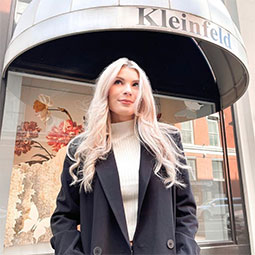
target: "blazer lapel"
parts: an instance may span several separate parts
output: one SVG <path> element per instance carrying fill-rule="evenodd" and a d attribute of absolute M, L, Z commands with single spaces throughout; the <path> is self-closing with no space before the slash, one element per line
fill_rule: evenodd
<path fill-rule="evenodd" d="M 103 189 L 117 221 L 126 240 L 129 246 L 129 241 L 127 228 L 124 210 L 122 196 L 121 194 L 119 177 L 116 163 L 113 151 L 111 150 L 106 160 L 101 160 L 97 163 L 96 167 L 96 171 Z M 139 219 L 143 201 L 151 175 L 154 164 L 154 157 L 147 151 L 143 145 L 141 145 L 140 163 L 139 172 L 139 184 L 138 207 L 138 213 L 137 224 Z"/>
<path fill-rule="evenodd" d="M 139 188 L 138 207 L 138 213 L 137 224 L 138 222 L 143 202 L 147 188 L 152 172 L 154 164 L 154 158 L 146 149 L 142 144 L 141 147 L 141 156 L 140 160 L 139 179 Z"/>
<path fill-rule="evenodd" d="M 96 166 L 96 171 L 101 183 L 103 189 L 117 221 L 124 236 L 129 246 L 129 241 L 126 222 L 124 210 L 122 197 L 120 187 L 119 177 L 116 163 L 113 151 L 111 150 L 106 160 L 100 160 Z"/>

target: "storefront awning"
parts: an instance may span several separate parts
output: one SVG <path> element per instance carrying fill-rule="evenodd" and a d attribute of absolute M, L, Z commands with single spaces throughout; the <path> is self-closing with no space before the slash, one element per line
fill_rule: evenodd
<path fill-rule="evenodd" d="M 94 81 L 105 66 L 120 57 L 127 57 L 135 61 L 145 70 L 151 81 L 154 92 L 160 95 L 173 96 L 214 104 L 214 112 L 226 108 L 238 100 L 247 89 L 249 78 L 246 53 L 241 36 L 222 1 L 208 0 L 108 0 L 101 1 L 97 0 L 33 0 L 19 20 L 6 53 L 3 71 L 4 77 L 8 69 L 85 81 Z M 205 110 L 202 115 L 212 113 Z"/>

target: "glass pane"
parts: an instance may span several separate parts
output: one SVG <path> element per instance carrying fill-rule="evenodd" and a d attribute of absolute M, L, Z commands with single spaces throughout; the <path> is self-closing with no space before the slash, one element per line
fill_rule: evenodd
<path fill-rule="evenodd" d="M 191 168 L 189 172 L 190 181 L 195 181 L 196 179 L 196 159 L 192 159 L 188 158 L 187 161 L 188 164 Z"/>
<path fill-rule="evenodd" d="M 192 143 L 192 138 L 191 134 L 192 136 L 191 132 L 183 130 L 181 133 L 182 133 L 183 143 Z"/>
<path fill-rule="evenodd" d="M 208 129 L 210 133 L 215 133 L 216 129 L 215 128 L 215 122 L 210 120 L 208 120 Z"/>
<path fill-rule="evenodd" d="M 218 160 L 213 160 L 212 162 L 213 172 L 213 176 L 214 180 L 224 180 L 223 173 L 223 162 Z"/>
<path fill-rule="evenodd" d="M 196 179 L 191 179 L 192 188 L 197 204 L 197 212 L 199 223 L 199 229 L 196 238 L 198 242 L 218 242 L 232 240 L 231 232 L 228 227 L 229 224 L 227 215 L 229 214 L 229 208 L 226 187 L 226 182 L 224 181 L 223 168 L 223 150 L 219 143 L 218 125 L 218 121 L 212 121 L 205 118 L 201 118 L 193 121 L 193 126 L 194 142 L 192 145 L 188 144 L 184 144 L 185 153 L 188 159 L 188 162 L 191 166 L 195 161 L 196 175 Z M 211 147 L 212 143 L 215 146 L 220 146 L 218 147 Z M 177 127 L 181 127 L 181 124 L 178 124 Z M 192 157 L 193 161 L 190 160 Z"/>
<path fill-rule="evenodd" d="M 233 204 L 233 208 L 235 220 L 236 237 L 239 244 L 245 244 L 249 243 L 249 237 L 248 235 L 247 224 L 244 213 L 244 207 L 241 188 L 240 185 L 240 178 L 238 166 L 238 160 L 236 150 L 235 138 L 234 127 L 234 121 L 232 115 L 231 107 L 224 110 L 224 114 L 226 131 L 226 136 L 228 152 L 228 156 L 229 170 L 232 190 Z M 231 231 L 230 216 L 231 215 L 227 214 L 228 230 Z"/>
<path fill-rule="evenodd" d="M 154 94 L 154 98 L 156 99 L 156 103 L 157 109 L 159 113 L 158 117 L 162 122 L 173 123 L 179 123 L 192 120 L 198 118 L 199 118 L 205 115 L 205 113 L 211 114 L 215 111 L 215 107 L 214 103 L 198 101 L 195 101 L 190 99 L 186 99 L 169 96 Z"/>
<path fill-rule="evenodd" d="M 182 137 L 182 141 L 183 143 L 187 143 L 192 144 L 193 142 L 193 132 L 192 121 L 187 121 L 182 123 L 181 124 L 181 129 Z"/>
<path fill-rule="evenodd" d="M 188 121 L 181 123 L 182 129 L 183 130 L 187 130 L 191 131 L 192 129 L 192 121 Z"/>
<path fill-rule="evenodd" d="M 67 143 L 75 136 L 83 131 L 84 114 L 86 109 L 89 104 L 92 97 L 92 88 L 89 86 L 70 84 L 32 78 L 22 78 L 19 89 L 9 82 L 7 87 L 10 91 L 13 86 L 17 91 L 7 95 L 8 107 L 9 114 L 5 112 L 4 119 L 5 124 L 3 129 L 1 143 L 1 152 L 2 156 L 1 163 L 7 160 L 10 164 L 4 170 L 12 175 L 11 176 L 4 245 L 5 247 L 5 254 L 39 254 L 53 252 L 48 241 L 51 237 L 50 224 L 49 220 L 52 213 L 55 208 L 56 198 L 60 188 L 60 175 L 62 171 L 62 166 L 66 152 Z M 8 149 L 5 148 L 8 143 Z"/>
<path fill-rule="evenodd" d="M 51 236 L 48 220 L 55 207 L 55 199 L 60 187 L 60 175 L 65 154 L 66 145 L 71 138 L 83 130 L 84 112 L 87 108 L 92 97 L 92 88 L 88 86 L 31 78 L 23 78 L 19 87 L 15 84 L 8 86 L 12 79 L 8 79 L 7 93 L 4 119 L 2 137 L 0 146 L 1 150 L 1 162 L 4 166 L 5 173 L 11 173 L 9 199 L 6 224 L 5 243 L 5 254 L 29 254 L 28 249 L 33 254 L 40 254 L 52 251 L 49 244 L 49 240 Z M 222 147 L 210 147 L 209 121 L 205 118 L 201 118 L 194 121 L 194 125 L 192 129 L 193 144 L 183 144 L 192 170 L 190 176 L 193 190 L 198 207 L 199 230 L 196 239 L 200 242 L 214 242 L 231 240 L 231 233 L 229 209 L 224 178 L 223 157 Z M 230 117 L 226 121 L 229 156 L 229 160 L 233 190 L 233 199 L 236 221 L 236 227 L 241 237 L 245 227 L 243 213 L 241 208 L 239 180 L 234 140 Z M 161 97 L 159 109 L 163 120 L 170 123 L 167 103 Z M 219 133 L 214 135 L 219 141 Z M 181 123 L 176 125 L 181 129 Z M 245 240 L 244 235 L 240 239 Z M 186 137 L 190 137 L 189 132 Z"/>
<path fill-rule="evenodd" d="M 211 145 L 215 146 L 219 146 L 219 135 L 218 134 L 214 134 L 213 136 L 212 134 L 213 140 L 213 141 Z"/>

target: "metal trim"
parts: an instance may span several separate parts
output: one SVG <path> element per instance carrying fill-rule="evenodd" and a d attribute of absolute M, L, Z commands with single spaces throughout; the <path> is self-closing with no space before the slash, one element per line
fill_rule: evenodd
<path fill-rule="evenodd" d="M 2 78 L 0 84 L 0 136 L 1 138 L 2 125 L 3 121 L 4 109 L 6 94 L 7 78 Z"/>
<path fill-rule="evenodd" d="M 231 106 L 231 110 L 233 123 L 234 139 L 235 141 L 236 153 L 237 163 L 239 179 L 240 189 L 241 196 L 243 204 L 242 203 L 243 215 L 244 213 L 245 228 L 248 235 L 247 238 L 248 236 L 247 244 L 251 245 L 250 244 L 250 240 L 248 226 L 247 215 L 246 208 L 246 204 L 243 187 L 244 186 L 243 181 L 243 176 L 242 172 L 243 168 L 241 163 L 240 154 L 241 154 L 240 150 L 240 146 L 238 140 L 237 130 L 236 121 L 236 115 L 235 110 L 233 106 Z"/>
<path fill-rule="evenodd" d="M 225 183 L 227 194 L 229 210 L 230 221 L 231 227 L 231 231 L 232 239 L 236 245 L 237 242 L 236 235 L 235 221 L 234 214 L 233 202 L 232 195 L 232 191 L 230 175 L 229 171 L 230 171 L 229 167 L 228 154 L 227 145 L 225 129 L 226 130 L 225 126 L 224 113 L 224 112 L 222 111 L 219 112 L 220 120 L 221 139 L 223 151 L 223 159 L 225 178 L 226 182 Z"/>

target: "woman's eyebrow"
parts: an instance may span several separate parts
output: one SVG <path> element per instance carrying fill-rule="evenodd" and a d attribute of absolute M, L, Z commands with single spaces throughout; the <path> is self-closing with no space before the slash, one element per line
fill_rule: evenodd
<path fill-rule="evenodd" d="M 119 79 L 123 81 L 126 80 L 124 78 L 117 76 L 116 79 Z M 139 84 L 139 80 L 134 80 L 131 82 L 138 82 Z"/>
<path fill-rule="evenodd" d="M 117 76 L 116 79 L 126 80 L 124 78 Z"/>

